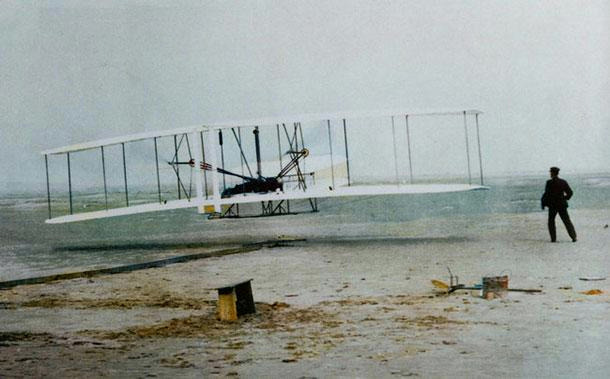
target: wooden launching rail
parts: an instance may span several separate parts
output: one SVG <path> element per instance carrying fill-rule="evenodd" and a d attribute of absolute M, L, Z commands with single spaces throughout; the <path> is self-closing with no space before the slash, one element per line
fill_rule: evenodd
<path fill-rule="evenodd" d="M 58 274 L 6 281 L 0 282 L 0 290 L 7 289 L 22 285 L 41 284 L 48 283 L 56 281 L 80 278 L 88 278 L 96 276 L 103 275 L 123 273 L 152 268 L 156 268 L 178 263 L 182 263 L 195 260 L 213 257 L 218 257 L 233 254 L 245 253 L 255 251 L 265 247 L 270 248 L 283 246 L 287 243 L 299 241 L 304 241 L 304 239 L 292 239 L 284 238 L 282 239 L 251 243 L 242 245 L 238 247 L 218 250 L 186 255 L 153 261 L 113 267 L 83 271 Z"/>

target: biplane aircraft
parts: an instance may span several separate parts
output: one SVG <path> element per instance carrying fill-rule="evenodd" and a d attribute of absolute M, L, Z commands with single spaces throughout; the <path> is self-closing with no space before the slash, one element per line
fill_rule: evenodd
<path fill-rule="evenodd" d="M 302 202 L 308 211 L 318 212 L 318 198 L 454 192 L 484 189 L 479 128 L 479 110 L 452 110 L 431 112 L 382 112 L 345 115 L 313 115 L 290 118 L 220 123 L 138 134 L 72 145 L 42 152 L 45 160 L 49 217 L 47 223 L 63 223 L 182 208 L 194 208 L 212 218 L 292 214 L 290 202 Z M 431 163 L 445 159 L 463 168 L 463 179 L 443 184 L 427 178 L 424 171 L 414 172 L 419 154 L 425 150 L 413 135 L 413 121 L 422 118 L 458 119 L 450 127 L 454 136 L 450 142 L 451 147 L 463 146 L 464 150 L 457 156 L 449 156 L 451 148 L 440 145 L 434 155 L 419 159 Z M 58 158 L 66 169 L 62 180 L 51 182 L 50 157 Z M 477 143 L 479 176 L 477 184 L 473 184 L 470 144 Z M 239 207 L 248 204 L 259 211 L 245 215 Z M 75 181 L 75 167 L 83 171 Z M 430 132 L 431 125 L 419 133 L 425 135 Z M 361 179 L 354 179 L 354 171 L 360 171 Z M 476 131 L 475 137 L 468 131 L 474 127 Z"/>

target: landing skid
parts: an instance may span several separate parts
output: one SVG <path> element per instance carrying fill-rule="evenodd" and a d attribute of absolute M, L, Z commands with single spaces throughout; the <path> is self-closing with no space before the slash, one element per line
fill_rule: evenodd
<path fill-rule="evenodd" d="M 245 215 L 240 214 L 239 204 L 231 204 L 223 213 L 214 213 L 209 215 L 207 219 L 236 218 L 254 218 L 275 216 L 288 215 L 295 215 L 305 213 L 314 213 L 318 212 L 318 206 L 316 197 L 308 199 L 312 211 L 291 212 L 290 207 L 290 200 L 281 200 L 276 202 L 272 201 L 261 202 L 261 214 Z"/>

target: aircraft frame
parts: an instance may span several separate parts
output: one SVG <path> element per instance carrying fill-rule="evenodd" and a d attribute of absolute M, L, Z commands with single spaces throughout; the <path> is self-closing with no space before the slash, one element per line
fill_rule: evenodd
<path fill-rule="evenodd" d="M 333 197 L 454 192 L 485 189 L 479 129 L 479 116 L 482 111 L 466 110 L 403 112 L 372 112 L 348 115 L 308 115 L 291 118 L 230 122 L 143 133 L 94 141 L 43 151 L 46 174 L 48 213 L 47 223 L 62 223 L 149 212 L 194 207 L 201 213 L 210 214 L 211 218 L 226 217 L 240 217 L 239 204 L 261 203 L 260 216 L 291 214 L 290 200 L 307 200 L 313 213 L 318 211 L 317 199 Z M 414 117 L 426 117 L 431 116 L 457 116 L 463 118 L 468 184 L 418 184 L 414 182 L 409 121 Z M 369 185 L 355 184 L 351 176 L 348 137 L 350 120 L 364 117 L 389 117 L 391 120 L 395 183 Z M 99 150 L 104 194 L 104 209 L 84 212 L 74 212 L 71 157 L 79 152 Z M 151 140 L 154 147 L 157 201 L 141 204 L 130 204 L 129 182 L 125 149 L 125 144 Z M 301 120 L 326 123 L 330 174 L 328 185 L 308 185 L 307 180 L 316 181 L 316 172 L 305 170 L 306 157 L 309 153 L 303 138 L 303 125 Z M 52 194 L 49 177 L 49 156 L 66 156 L 68 188 L 68 215 L 55 216 L 52 211 Z M 107 165 L 105 151 L 111 146 L 121 146 L 124 199 L 125 207 L 109 207 L 109 191 L 107 183 Z M 262 175 L 258 128 L 274 128 L 276 132 L 280 172 L 275 176 L 267 177 Z M 178 200 L 163 199 L 158 142 L 163 138 L 173 140 L 173 158 L 167 162 L 175 174 Z M 398 165 L 396 131 L 399 122 L 405 127 L 408 156 L 408 183 L 400 183 Z M 239 174 L 225 168 L 225 134 L 233 138 L 238 149 L 241 170 Z M 474 120 L 476 135 L 480 184 L 473 184 L 468 122 L 469 118 Z M 244 141 L 242 134 L 243 129 L 253 129 L 256 147 L 256 175 L 252 170 L 243 147 Z M 333 131 L 338 125 L 343 131 L 343 157 L 333 151 Z M 227 177 L 235 177 L 243 181 L 231 188 L 227 188 Z M 342 165 L 344 159 L 346 175 L 343 179 L 337 172 L 337 162 Z M 181 168 L 185 166 L 190 167 L 188 187 Z M 297 182 L 296 188 L 289 189 L 284 187 L 288 182 Z M 284 158 L 287 154 L 291 160 L 284 165 Z M 282 140 L 289 151 L 283 153 Z"/>

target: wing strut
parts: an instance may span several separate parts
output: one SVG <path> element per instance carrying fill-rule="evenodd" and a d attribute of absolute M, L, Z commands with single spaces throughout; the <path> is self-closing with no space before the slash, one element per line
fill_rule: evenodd
<path fill-rule="evenodd" d="M 468 134 L 467 121 L 466 111 L 463 111 L 464 128 L 465 132 L 466 151 L 467 157 L 468 174 L 469 184 L 470 185 L 472 184 L 471 169 L 470 159 L 469 146 Z"/>
<path fill-rule="evenodd" d="M 217 171 L 212 171 L 212 182 L 213 192 L 214 208 L 214 212 L 219 213 L 221 212 L 219 186 Z M 209 144 L 210 152 L 211 166 L 216 167 L 217 165 L 217 160 L 216 145 L 218 142 L 216 133 L 212 130 L 210 133 L 210 140 Z"/>
<path fill-rule="evenodd" d="M 395 176 L 396 184 L 399 185 L 398 163 L 397 155 L 396 140 L 395 131 L 395 127 L 394 116 L 391 116 L 392 131 L 393 141 L 394 164 L 395 168 Z"/>
<path fill-rule="evenodd" d="M 331 161 L 331 169 L 332 187 L 334 190 L 335 186 L 334 169 L 333 155 L 332 146 L 331 127 L 330 120 L 327 120 L 327 124 L 329 140 L 330 159 Z"/>
<path fill-rule="evenodd" d="M 231 129 L 238 144 L 238 145 L 240 152 L 240 160 L 241 176 L 245 175 L 244 168 L 244 160 L 247 166 L 251 177 L 251 171 L 248 164 L 247 160 L 245 160 L 245 156 L 244 156 L 242 147 L 241 146 L 241 129 L 239 126 L 237 136 L 235 133 L 233 128 Z M 242 185 L 246 184 L 245 183 L 245 179 L 242 179 Z M 237 206 L 237 211 L 239 214 L 239 206 Z"/>
<path fill-rule="evenodd" d="M 351 186 L 350 171 L 349 162 L 348 143 L 346 131 L 346 120 L 344 117 L 343 122 L 344 139 L 345 145 L 346 160 L 347 170 L 347 174 L 348 186 Z"/>
<path fill-rule="evenodd" d="M 68 175 L 69 195 L 69 199 L 70 215 L 74 214 L 73 213 L 72 194 L 71 175 L 70 157 L 70 153 L 68 151 L 67 156 Z"/>
<path fill-rule="evenodd" d="M 222 130 L 219 130 L 218 136 L 219 146 L 220 144 L 221 158 L 221 164 L 224 169 L 225 164 L 224 155 L 224 150 L 223 137 Z M 223 174 L 222 178 L 223 180 L 223 190 L 226 190 L 226 177 L 224 173 Z"/>
<path fill-rule="evenodd" d="M 108 210 L 108 206 L 107 187 L 106 174 L 105 165 L 105 161 L 104 146 L 100 146 L 101 150 L 102 168 L 103 178 L 104 190 L 105 202 L 105 206 L 106 210 Z"/>
<path fill-rule="evenodd" d="M 278 144 L 278 152 L 280 169 L 281 171 L 283 167 L 282 161 L 281 144 L 280 136 L 279 125 L 280 124 L 276 124 L 276 128 Z"/>
<path fill-rule="evenodd" d="M 262 175 L 261 160 L 260 146 L 259 135 L 259 130 L 258 126 L 255 126 L 253 133 L 255 138 L 255 148 L 257 164 L 257 177 L 260 178 L 264 175 Z"/>
<path fill-rule="evenodd" d="M 245 162 L 245 164 L 250 176 L 252 176 L 252 172 L 250 168 L 247 160 L 243 151 L 243 150 L 241 142 L 241 128 L 238 127 L 238 134 L 235 133 L 234 128 L 231 128 L 231 132 L 232 131 L 240 151 L 240 155 L 242 167 L 242 172 L 243 170 L 243 165 Z M 243 171 L 241 175 L 244 175 Z"/>
<path fill-rule="evenodd" d="M 45 159 L 46 177 L 47 197 L 49 219 L 53 218 L 52 217 L 51 212 L 51 197 L 50 192 L 49 175 L 48 160 L 48 156 L 49 155 L 45 154 Z"/>
<path fill-rule="evenodd" d="M 129 204 L 128 190 L 127 179 L 126 163 L 125 154 L 125 147 L 124 143 L 121 143 L 122 147 L 123 164 L 124 182 L 125 191 L 126 201 L 126 205 L 128 208 Z"/>
<path fill-rule="evenodd" d="M 299 133 L 300 131 L 301 145 L 302 149 L 305 149 L 304 142 L 302 127 L 301 122 L 298 123 Z M 303 171 L 307 172 L 306 171 L 306 163 L 304 158 L 303 160 Z"/>
<path fill-rule="evenodd" d="M 203 200 L 202 175 L 201 170 L 196 170 L 195 175 L 195 179 L 196 195 L 199 202 Z M 201 145 L 196 133 L 197 132 L 193 132 L 192 136 L 193 140 L 194 153 L 196 157 L 198 157 L 203 153 L 201 153 L 203 146 Z M 189 156 L 191 157 L 189 161 L 194 162 L 192 167 L 196 167 L 195 161 L 192 157 L 189 149 Z M 191 183 L 190 187 L 192 187 L 192 182 L 193 170 L 191 170 Z M 201 209 L 198 205 L 198 211 Z"/>
<path fill-rule="evenodd" d="M 158 150 L 157 137 L 154 137 L 154 144 L 155 154 L 156 174 L 157 180 L 158 198 L 160 204 L 162 201 L 161 195 L 160 176 L 159 169 Z"/>
<path fill-rule="evenodd" d="M 409 120 L 409 114 L 405 115 L 406 129 L 407 144 L 408 150 L 409 171 L 410 178 L 410 182 L 412 185 L 413 181 L 413 172 L 412 168 L 411 149 L 410 139 Z"/>
<path fill-rule="evenodd" d="M 476 130 L 477 134 L 478 152 L 479 157 L 480 177 L 480 181 L 481 185 L 484 185 L 483 176 L 482 161 L 481 146 L 480 142 L 479 125 L 478 117 L 479 115 L 477 112 L 475 115 Z"/>
<path fill-rule="evenodd" d="M 179 167 L 174 167 L 175 172 L 177 176 L 178 200 L 179 199 L 181 199 L 180 177 L 179 172 Z M 172 160 L 177 161 L 178 159 L 178 151 L 179 147 L 177 143 L 177 134 L 173 136 L 175 152 L 174 159 Z M 182 141 L 183 140 L 179 141 L 182 142 Z"/>
<path fill-rule="evenodd" d="M 191 161 L 193 163 L 190 167 L 194 167 L 194 159 L 192 157 L 190 144 L 188 134 L 184 134 L 183 137 L 186 141 L 187 147 L 187 151 L 189 155 L 189 166 Z M 192 180 L 193 172 L 191 169 L 189 172 L 189 189 L 187 199 L 190 200 L 192 196 Z"/>
<path fill-rule="evenodd" d="M 205 146 L 203 136 L 203 132 L 199 132 L 202 151 L 202 159 L 205 163 Z M 208 188 L 207 173 L 208 172 L 204 171 L 204 178 L 205 194 L 207 200 L 208 198 Z"/>

